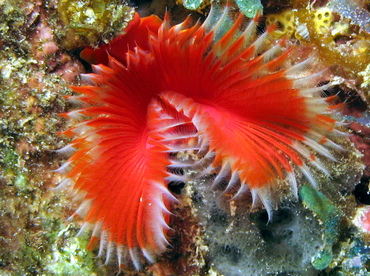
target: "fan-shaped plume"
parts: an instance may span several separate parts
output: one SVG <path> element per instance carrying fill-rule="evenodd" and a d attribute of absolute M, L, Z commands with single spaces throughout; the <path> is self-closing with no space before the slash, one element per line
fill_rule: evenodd
<path fill-rule="evenodd" d="M 80 95 L 69 97 L 71 101 L 83 102 L 83 107 L 63 115 L 73 118 L 80 118 L 81 122 L 64 134 L 75 138 L 63 151 L 73 153 L 61 170 L 67 175 L 63 183 L 69 185 L 82 202 L 75 215 L 84 218 L 84 227 L 93 229 L 91 244 L 100 239 L 100 254 L 106 253 L 107 261 L 114 250 L 121 266 L 129 257 L 138 269 L 145 258 L 150 262 L 167 249 L 171 201 L 177 201 L 168 189 L 169 181 L 183 181 L 184 176 L 175 174 L 177 168 L 192 168 L 200 170 L 200 175 L 216 170 L 220 173 L 214 180 L 213 187 L 225 178 L 228 183 L 226 191 L 232 191 L 235 198 L 250 191 L 254 200 L 260 200 L 269 212 L 271 208 L 270 192 L 274 190 L 276 182 L 286 180 L 297 193 L 296 171 L 300 170 L 310 182 L 315 185 L 315 178 L 310 170 L 311 165 L 327 173 L 315 154 L 335 159 L 325 145 L 334 146 L 327 136 L 334 130 L 335 120 L 330 117 L 329 99 L 320 97 L 323 88 L 314 87 L 322 73 L 310 72 L 313 58 L 296 62 L 291 61 L 294 49 L 286 46 L 286 40 L 276 41 L 270 38 L 273 27 L 256 37 L 257 18 L 247 23 L 243 15 L 235 14 L 228 4 L 221 15 L 212 9 L 206 21 L 192 25 L 189 18 L 179 25 L 171 26 L 168 13 L 163 22 L 155 16 L 144 18 L 135 17 L 126 34 L 100 49 L 87 49 L 82 52 L 83 57 L 93 63 L 101 63 L 93 66 L 94 73 L 82 76 L 87 85 L 73 88 Z M 185 163 L 173 157 L 178 151 L 191 150 L 200 153 L 201 161 Z"/>

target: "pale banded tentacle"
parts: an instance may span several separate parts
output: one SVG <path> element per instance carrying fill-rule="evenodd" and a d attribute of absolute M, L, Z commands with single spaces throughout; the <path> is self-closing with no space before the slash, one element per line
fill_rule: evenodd
<path fill-rule="evenodd" d="M 218 173 L 214 180 L 213 179 L 212 188 L 215 189 L 231 172 L 231 167 L 229 163 L 230 162 L 224 162 L 221 167 L 221 169 Z"/>
<path fill-rule="evenodd" d="M 337 160 L 329 150 L 325 147 L 321 145 L 312 139 L 306 136 L 305 135 L 305 140 L 301 142 L 306 145 L 310 148 L 322 155 L 329 159 L 333 161 L 337 161 Z"/>
<path fill-rule="evenodd" d="M 54 189 L 56 190 L 71 189 L 71 188 L 74 184 L 74 181 L 71 179 L 67 177 L 68 178 L 65 178 L 60 182 L 59 183 Z"/>
<path fill-rule="evenodd" d="M 226 5 L 221 14 L 221 16 L 214 10 L 216 9 L 212 4 L 211 9 L 209 15 L 203 24 L 204 28 L 206 32 L 214 32 L 214 40 L 217 41 L 227 32 L 228 28 L 225 28 L 225 24 L 226 25 L 230 26 L 230 23 L 234 21 L 230 18 L 230 17 L 229 13 L 231 8 L 230 5 Z"/>
<path fill-rule="evenodd" d="M 245 195 L 248 191 L 251 191 L 253 197 L 253 193 L 254 189 L 252 190 L 250 190 L 248 185 L 244 183 L 241 183 L 241 184 L 238 190 L 233 196 L 230 200 L 236 200 L 240 198 Z M 252 206 L 254 205 L 252 202 Z M 254 200 L 253 201 L 254 203 Z"/>
<path fill-rule="evenodd" d="M 329 83 L 322 86 L 317 87 L 313 87 L 301 89 L 299 90 L 301 95 L 306 95 L 304 96 L 311 95 L 318 95 L 322 94 L 322 91 L 330 88 L 332 85 L 333 84 Z M 321 93 L 318 93 L 319 92 Z"/>
<path fill-rule="evenodd" d="M 298 185 L 295 173 L 293 171 L 287 173 L 287 180 L 290 184 L 289 186 L 291 187 L 293 196 L 297 199 L 298 199 Z"/>
<path fill-rule="evenodd" d="M 104 256 L 109 240 L 109 235 L 108 231 L 104 230 L 102 230 L 99 239 L 100 237 L 100 244 L 98 253 L 98 257 L 100 257 Z"/>
<path fill-rule="evenodd" d="M 94 226 L 96 225 L 86 222 L 84 222 L 76 235 L 76 237 L 80 237 L 81 236 L 86 232 L 90 231 L 90 230 L 94 229 Z"/>
<path fill-rule="evenodd" d="M 302 76 L 300 72 L 302 72 L 307 69 L 303 65 L 301 69 L 299 66 L 295 69 L 298 71 L 292 71 L 289 69 L 285 72 L 285 76 L 289 79 L 293 80 L 293 87 L 297 89 L 305 88 L 305 87 L 313 85 L 311 84 L 316 84 L 320 82 L 325 74 L 328 70 L 324 69 L 320 71 L 313 74 L 310 74 Z M 302 62 L 302 63 L 306 61 L 306 60 Z M 300 62 L 299 64 L 296 65 L 300 65 Z"/>
<path fill-rule="evenodd" d="M 115 246 L 114 242 L 110 241 L 109 240 L 106 247 L 105 256 L 105 263 L 103 264 L 108 265 L 109 263 L 109 262 L 111 259 L 114 252 Z M 135 261 L 139 259 L 137 258 L 132 260 L 134 260 L 134 262 L 135 268 L 137 265 L 135 262 Z"/>
<path fill-rule="evenodd" d="M 286 69 L 284 73 L 287 78 L 292 79 L 313 78 L 317 77 L 317 74 L 322 72 L 318 72 L 314 74 L 311 74 L 308 76 L 301 77 L 301 72 L 305 71 L 308 69 L 312 68 L 312 64 L 315 57 L 316 56 L 312 55 L 311 56 L 304 60 L 295 64 L 287 69 Z"/>
<path fill-rule="evenodd" d="M 92 205 L 92 200 L 84 200 L 76 210 L 72 216 L 72 217 L 77 215 L 77 216 L 81 217 L 85 217 L 87 214 Z"/>
<path fill-rule="evenodd" d="M 231 176 L 224 191 L 225 194 L 229 192 L 230 192 L 235 189 L 238 184 L 240 185 L 240 180 L 239 173 L 237 171 L 233 171 L 235 172 L 232 172 Z"/>
<path fill-rule="evenodd" d="M 271 195 L 270 187 L 259 187 L 261 188 L 256 188 L 251 190 L 252 200 L 252 210 L 256 205 L 257 207 L 259 200 L 265 208 L 268 215 L 269 221 L 271 220 L 272 216 L 272 212 L 273 208 L 271 198 L 272 198 Z"/>

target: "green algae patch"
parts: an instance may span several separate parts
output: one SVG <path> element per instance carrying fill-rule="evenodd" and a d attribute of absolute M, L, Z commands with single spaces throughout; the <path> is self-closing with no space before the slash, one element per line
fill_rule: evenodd
<path fill-rule="evenodd" d="M 322 270 L 328 267 L 331 263 L 333 259 L 333 255 L 332 248 L 333 244 L 337 241 L 339 234 L 339 229 L 342 218 L 342 215 L 339 209 L 323 194 L 313 187 L 308 185 L 304 185 L 299 189 L 299 194 L 304 205 L 315 214 L 318 215 L 317 216 L 323 224 L 324 235 L 324 245 L 322 249 L 312 258 L 312 264 L 317 270 Z"/>
<path fill-rule="evenodd" d="M 235 1 L 239 8 L 247 17 L 252 18 L 258 13 L 259 11 L 262 15 L 263 7 L 260 0 L 235 0 Z"/>
<path fill-rule="evenodd" d="M 183 0 L 183 3 L 184 7 L 190 10 L 195 10 L 199 9 L 203 2 L 203 0 Z"/>
<path fill-rule="evenodd" d="M 329 248 L 330 249 L 325 249 L 321 251 L 313 257 L 312 261 L 312 265 L 318 270 L 322 270 L 328 267 L 329 266 L 333 259 L 333 254 L 331 249 Z"/>
<path fill-rule="evenodd" d="M 235 2 L 237 6 L 243 14 L 249 18 L 253 18 L 259 11 L 262 15 L 263 7 L 260 0 L 235 0 Z M 177 3 L 182 3 L 186 9 L 193 10 L 197 10 L 197 11 L 201 10 L 205 7 L 210 5 L 211 0 L 178 0 Z M 217 4 L 213 5 L 217 7 Z"/>
<path fill-rule="evenodd" d="M 77 228 L 70 223 L 67 227 L 61 226 L 59 227 L 59 231 L 53 233 L 54 237 L 53 250 L 51 254 L 47 258 L 47 263 L 45 268 L 51 275 L 79 275 L 83 276 L 98 275 L 96 272 L 93 253 L 85 249 L 87 245 L 87 239 L 79 239 L 72 236 L 76 235 Z"/>

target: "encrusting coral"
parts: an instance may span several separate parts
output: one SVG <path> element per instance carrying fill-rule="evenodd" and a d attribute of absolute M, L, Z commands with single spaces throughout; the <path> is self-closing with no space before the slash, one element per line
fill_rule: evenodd
<path fill-rule="evenodd" d="M 177 201 L 168 188 L 169 183 L 187 180 L 187 175 L 181 172 L 185 169 L 197 170 L 199 176 L 219 172 L 212 182 L 213 188 L 223 186 L 225 193 L 234 199 L 250 194 L 255 206 L 260 201 L 271 216 L 274 193 L 278 193 L 278 186 L 284 182 L 297 197 L 297 177 L 304 175 L 315 187 L 316 183 L 312 168 L 329 174 L 317 155 L 336 161 L 331 151 L 342 148 L 331 141 L 330 136 L 340 134 L 336 129 L 336 120 L 329 116 L 335 107 L 335 97 L 322 97 L 323 90 L 330 88 L 331 83 L 318 88 L 317 84 L 324 76 L 324 72 L 312 70 L 313 57 L 298 57 L 298 50 L 283 39 L 277 41 L 270 37 L 275 28 L 271 26 L 263 35 L 255 36 L 258 17 L 247 24 L 243 15 L 234 12 L 228 3 L 220 15 L 218 9 L 212 9 L 204 23 L 191 24 L 190 17 L 179 25 L 171 26 L 168 14 L 163 21 L 155 16 L 140 18 L 137 14 L 124 35 L 98 49 L 88 48 L 81 53 L 82 57 L 93 64 L 94 73 L 81 76 L 89 85 L 73 88 L 80 96 L 69 97 L 71 102 L 83 104 L 82 108 L 63 114 L 69 118 L 84 120 L 64 133 L 75 139 L 59 152 L 74 153 L 59 170 L 66 175 L 60 186 L 70 186 L 82 203 L 74 215 L 85 220 L 82 230 L 92 229 L 91 247 L 100 239 L 100 255 L 105 253 L 108 261 L 113 252 L 117 254 L 120 268 L 130 258 L 137 269 L 143 261 L 155 262 L 156 256 L 166 251 L 169 242 L 167 238 L 171 214 L 171 203 Z M 186 150 L 195 151 L 200 159 L 192 162 L 177 158 L 176 154 Z"/>

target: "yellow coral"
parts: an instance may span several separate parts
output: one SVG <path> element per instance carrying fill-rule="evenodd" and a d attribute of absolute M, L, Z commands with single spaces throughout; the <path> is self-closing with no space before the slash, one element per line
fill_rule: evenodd
<path fill-rule="evenodd" d="M 267 16 L 266 21 L 266 25 L 269 26 L 275 24 L 279 28 L 275 31 L 275 35 L 280 36 L 284 35 L 291 36 L 292 36 L 296 29 L 295 20 L 295 16 L 294 11 L 290 10 L 287 10 L 279 14 L 271 14 Z"/>
<path fill-rule="evenodd" d="M 306 25 L 297 24 L 296 19 L 299 11 L 293 10 L 287 10 L 283 12 L 278 14 L 271 14 L 267 16 L 266 21 L 267 26 L 274 24 L 279 28 L 276 30 L 275 35 L 279 37 L 284 35 L 290 37 L 294 36 L 300 40 L 309 38 L 308 31 Z M 330 9 L 326 8 L 320 8 L 316 10 L 310 11 L 310 16 L 314 23 L 314 31 L 318 34 L 326 34 L 333 21 L 334 17 Z"/>
<path fill-rule="evenodd" d="M 327 8 L 323 7 L 318 9 L 312 14 L 312 16 L 314 21 L 315 29 L 316 33 L 321 34 L 325 34 L 329 29 L 334 20 L 334 16 L 331 10 Z"/>

